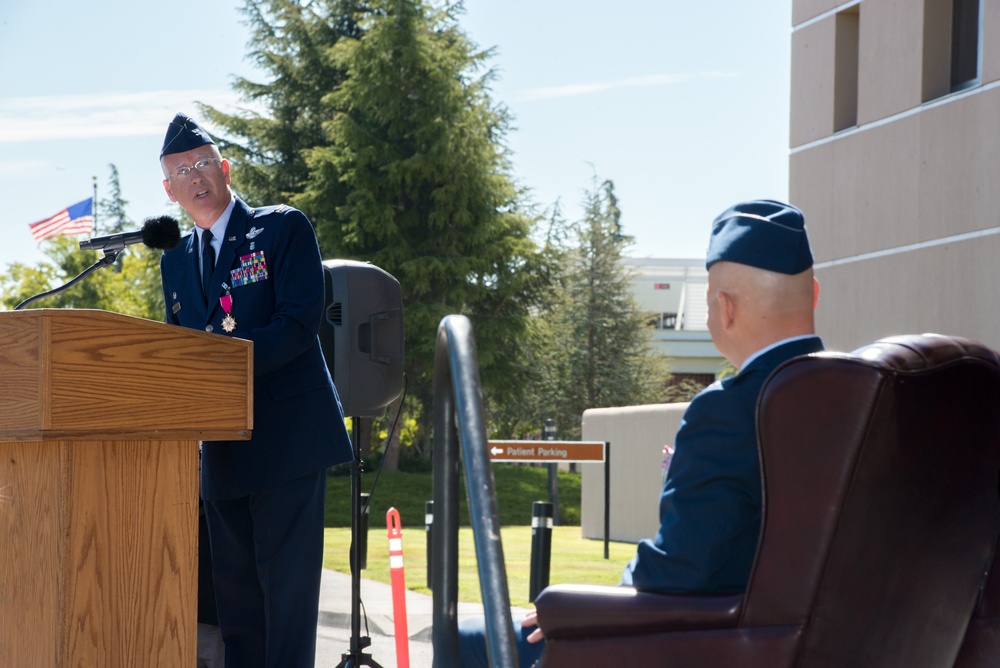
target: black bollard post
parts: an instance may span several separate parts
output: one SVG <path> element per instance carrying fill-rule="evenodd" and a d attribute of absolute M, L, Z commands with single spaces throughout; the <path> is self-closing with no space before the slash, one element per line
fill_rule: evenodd
<path fill-rule="evenodd" d="M 434 518 L 433 511 L 434 501 L 425 501 L 425 522 L 426 542 L 427 588 L 432 590 L 432 564 L 433 552 L 432 548 L 433 542 L 433 526 Z"/>
<path fill-rule="evenodd" d="M 553 503 L 535 501 L 532 507 L 532 538 L 529 589 L 529 600 L 533 602 L 537 596 L 549 583 L 551 552 L 551 538 L 553 523 Z"/>

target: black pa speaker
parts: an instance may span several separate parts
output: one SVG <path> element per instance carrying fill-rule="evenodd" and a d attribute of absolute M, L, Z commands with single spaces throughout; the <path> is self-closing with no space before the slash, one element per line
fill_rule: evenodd
<path fill-rule="evenodd" d="M 403 324 L 402 297 L 399 282 L 388 273 L 370 263 L 347 260 L 325 260 L 326 307 L 319 335 L 324 355 L 340 397 L 345 415 L 353 417 L 371 417 L 381 415 L 386 407 L 401 394 L 403 366 Z"/>

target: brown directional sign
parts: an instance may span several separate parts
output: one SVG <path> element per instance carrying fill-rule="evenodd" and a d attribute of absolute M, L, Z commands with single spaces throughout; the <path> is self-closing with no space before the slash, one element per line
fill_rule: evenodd
<path fill-rule="evenodd" d="M 489 450 L 491 461 L 498 462 L 510 461 L 515 462 L 603 462 L 605 458 L 605 443 L 601 441 L 553 441 L 531 440 L 489 440 Z"/>

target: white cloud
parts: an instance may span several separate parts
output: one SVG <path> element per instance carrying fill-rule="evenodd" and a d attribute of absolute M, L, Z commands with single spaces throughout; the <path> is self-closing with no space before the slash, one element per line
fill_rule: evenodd
<path fill-rule="evenodd" d="M 571 97 L 602 92 L 609 90 L 623 88 L 660 86 L 678 84 L 698 80 L 734 77 L 739 73 L 731 72 L 707 72 L 690 74 L 660 74 L 638 77 L 629 77 L 620 80 L 535 88 L 531 88 L 520 91 L 518 99 L 524 101 L 529 101 Z"/>
<path fill-rule="evenodd" d="M 238 100 L 234 92 L 213 90 L 182 90 L 129 93 L 114 92 L 80 95 L 25 97 L 0 100 L 0 143 L 109 137 L 162 135 L 170 117 L 179 110 L 196 115 L 195 100 L 226 110 L 236 107 Z"/>

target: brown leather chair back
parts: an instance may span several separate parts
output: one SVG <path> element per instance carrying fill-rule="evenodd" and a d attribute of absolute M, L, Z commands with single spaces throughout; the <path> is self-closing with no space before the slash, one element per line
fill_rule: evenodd
<path fill-rule="evenodd" d="M 958 659 L 955 663 L 955 668 L 994 668 L 1000 665 L 1000 549 L 997 548 L 987 581 L 980 595 L 980 599 L 966 633 Z"/>
<path fill-rule="evenodd" d="M 943 336 L 926 335 L 890 338 L 844 356 L 829 354 L 793 360 L 775 372 L 761 393 L 758 421 L 765 495 L 764 525 L 740 626 L 786 625 L 804 628 L 797 663 L 810 666 L 884 665 L 949 666 L 954 663 L 1000 530 L 1000 361 L 994 352 L 972 341 Z"/>
<path fill-rule="evenodd" d="M 543 666 L 607 665 L 780 667 L 873 666 L 953 666 L 975 609 L 983 633 L 973 623 L 963 656 L 980 657 L 1000 647 L 1000 576 L 981 594 L 1000 531 L 1000 358 L 991 350 L 971 340 L 933 335 L 890 338 L 846 355 L 826 353 L 795 359 L 780 367 L 765 384 L 757 407 L 764 499 L 762 534 L 747 591 L 743 597 L 664 596 L 620 588 L 549 587 L 536 600 L 541 627 L 549 639 Z M 966 668 L 999 663 L 965 663 Z"/>

